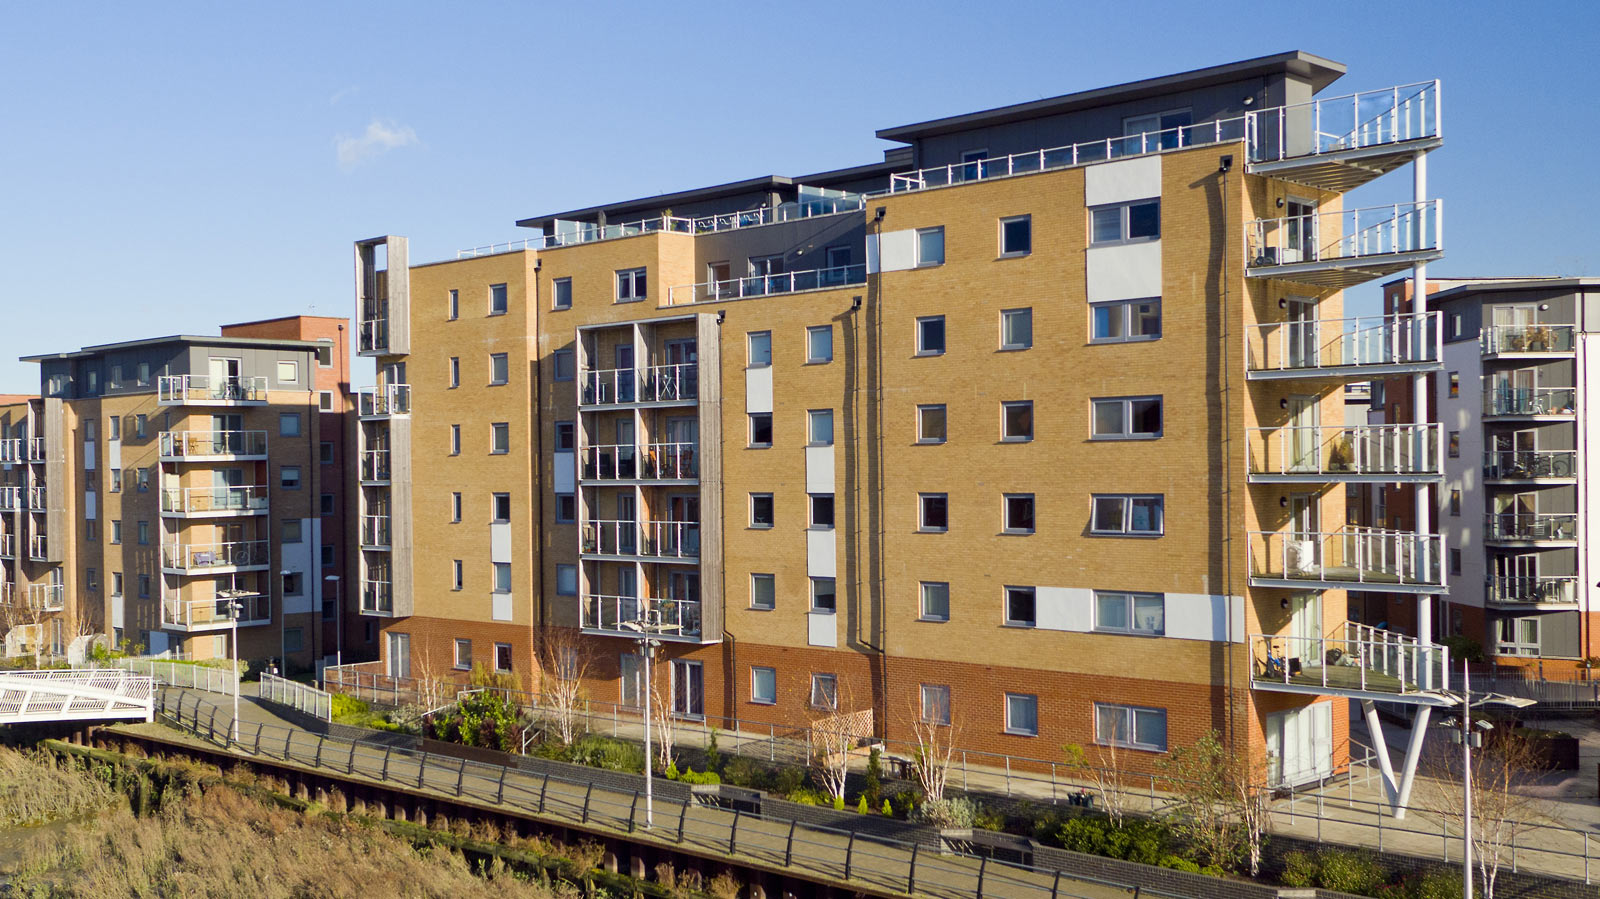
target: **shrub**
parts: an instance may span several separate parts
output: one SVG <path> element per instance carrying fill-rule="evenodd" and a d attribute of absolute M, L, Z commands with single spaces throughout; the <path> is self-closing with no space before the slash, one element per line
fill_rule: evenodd
<path fill-rule="evenodd" d="M 971 800 L 964 798 L 947 798 L 931 800 L 918 805 L 912 814 L 912 819 L 939 829 L 973 828 L 978 808 Z"/>
<path fill-rule="evenodd" d="M 886 817 L 894 817 L 894 812 L 889 799 L 885 798 L 882 802 L 881 810 L 881 814 Z"/>
<path fill-rule="evenodd" d="M 832 798 L 832 805 L 835 811 L 843 811 L 845 806 L 845 801 L 843 796 L 839 795 L 834 795 Z"/>
<path fill-rule="evenodd" d="M 1280 879 L 1285 886 L 1301 888 L 1315 887 L 1318 877 L 1318 867 L 1316 859 L 1309 853 L 1298 849 L 1285 854 Z"/>
<path fill-rule="evenodd" d="M 981 829 L 996 831 L 1003 831 L 1006 823 L 1005 815 L 1001 812 L 989 809 L 979 805 L 974 816 L 974 826 Z"/>
<path fill-rule="evenodd" d="M 899 817 L 909 818 L 919 803 L 920 797 L 918 793 L 910 789 L 905 789 L 898 792 L 892 797 L 893 809 Z"/>
<path fill-rule="evenodd" d="M 857 813 L 861 815 L 869 814 L 870 806 L 864 793 L 858 797 L 858 802 L 856 808 Z"/>
<path fill-rule="evenodd" d="M 1451 661 L 1484 662 L 1485 657 L 1481 643 L 1469 637 L 1458 635 L 1440 638 L 1439 643 L 1449 648 Z"/>
<path fill-rule="evenodd" d="M 710 729 L 706 750 L 706 764 L 708 772 L 720 772 L 722 768 L 722 758 L 718 743 L 718 730 L 714 727 Z"/>
<path fill-rule="evenodd" d="M 787 767 L 778 771 L 772 782 L 774 792 L 786 795 L 790 794 L 803 787 L 807 775 L 803 769 L 792 767 Z"/>
<path fill-rule="evenodd" d="M 762 788 L 771 780 L 766 771 L 752 759 L 737 756 L 728 760 L 722 771 L 722 775 L 725 782 L 743 787 Z"/>
<path fill-rule="evenodd" d="M 881 750 L 874 746 L 869 752 L 868 760 L 864 777 L 863 790 L 864 797 L 871 805 L 876 805 L 881 798 L 882 776 L 883 771 L 882 767 Z"/>
<path fill-rule="evenodd" d="M 687 784 L 710 785 L 722 783 L 721 778 L 715 771 L 708 770 L 698 773 L 691 768 L 687 769 L 678 776 L 679 781 Z"/>
<path fill-rule="evenodd" d="M 1410 899 L 1463 899 L 1463 885 L 1460 877 L 1453 872 L 1441 869 L 1435 869 L 1427 872 L 1411 883 Z"/>
<path fill-rule="evenodd" d="M 663 775 L 670 780 L 675 780 L 679 779 L 680 775 L 679 769 L 677 768 L 675 760 L 669 762 L 668 766 Z"/>
<path fill-rule="evenodd" d="M 818 790 L 809 787 L 801 786 L 789 792 L 786 797 L 789 801 L 804 805 L 817 806 L 831 805 L 832 797 Z"/>
<path fill-rule="evenodd" d="M 591 734 L 580 738 L 577 742 L 557 753 L 558 757 L 573 763 L 609 770 L 636 773 L 643 772 L 644 758 L 642 747 L 631 743 L 598 735 Z"/>
<path fill-rule="evenodd" d="M 1160 867 L 1197 874 L 1201 871 L 1200 864 L 1177 855 L 1165 855 L 1159 861 Z"/>
<path fill-rule="evenodd" d="M 1324 850 L 1318 854 L 1317 864 L 1318 870 L 1317 885 L 1323 888 L 1343 892 L 1370 895 L 1385 881 L 1384 873 L 1376 858 L 1366 852 L 1347 850 Z"/>

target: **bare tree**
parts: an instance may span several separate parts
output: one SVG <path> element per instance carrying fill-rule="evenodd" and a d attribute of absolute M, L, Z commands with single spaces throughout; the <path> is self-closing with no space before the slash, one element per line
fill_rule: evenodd
<path fill-rule="evenodd" d="M 850 757 L 862 740 L 872 734 L 872 709 L 844 712 L 840 708 L 850 708 L 852 703 L 848 689 L 835 684 L 832 695 L 813 696 L 812 711 L 809 727 L 811 755 L 810 765 L 838 808 L 843 804 Z"/>
<path fill-rule="evenodd" d="M 1224 747 L 1217 731 L 1208 732 L 1190 747 L 1174 747 L 1163 765 L 1171 789 L 1177 801 L 1173 816 L 1175 830 L 1205 858 L 1206 864 L 1233 870 L 1242 859 L 1252 877 L 1259 873 L 1265 839 L 1270 826 L 1269 806 L 1270 790 L 1263 770 L 1252 763 L 1247 754 L 1234 754 Z"/>
<path fill-rule="evenodd" d="M 1122 788 L 1122 772 L 1116 743 L 1096 745 L 1092 754 L 1080 744 L 1068 744 L 1063 747 L 1069 770 L 1088 783 L 1099 800 L 1101 806 L 1114 825 L 1121 827 L 1126 809 L 1125 795 Z"/>
<path fill-rule="evenodd" d="M 1539 826 L 1534 822 L 1548 815 L 1548 803 L 1526 794 L 1526 789 L 1547 767 L 1530 740 L 1512 731 L 1489 731 L 1494 738 L 1473 749 L 1471 769 L 1472 811 L 1472 844 L 1483 897 L 1493 899 L 1496 875 L 1518 837 Z M 1460 744 L 1441 744 L 1431 754 L 1426 767 L 1431 787 L 1419 797 L 1419 804 L 1449 822 L 1462 822 L 1464 814 L 1463 776 Z"/>
<path fill-rule="evenodd" d="M 654 748 L 658 768 L 664 772 L 672 765 L 674 760 L 676 731 L 678 722 L 671 704 L 672 700 L 669 689 L 662 686 L 662 679 L 657 679 L 647 687 L 650 691 L 653 710 L 650 723 L 653 728 Z"/>
<path fill-rule="evenodd" d="M 577 631 L 567 628 L 553 628 L 545 632 L 539 655 L 540 699 L 548 711 L 555 727 L 557 737 L 563 744 L 571 745 L 584 733 L 585 690 L 584 686 L 593 660 Z"/>
<path fill-rule="evenodd" d="M 914 699 L 909 717 L 910 725 L 916 746 L 913 752 L 911 770 L 926 802 L 942 801 L 948 780 L 948 774 L 953 762 L 956 729 L 950 708 L 942 705 L 934 709 L 922 709 L 918 701 Z"/>

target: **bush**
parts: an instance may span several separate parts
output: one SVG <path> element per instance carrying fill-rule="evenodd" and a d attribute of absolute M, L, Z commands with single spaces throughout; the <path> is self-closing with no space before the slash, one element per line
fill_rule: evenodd
<path fill-rule="evenodd" d="M 1197 874 L 1201 872 L 1200 864 L 1177 855 L 1166 855 L 1159 860 L 1159 866 L 1165 868 Z"/>
<path fill-rule="evenodd" d="M 722 756 L 718 744 L 718 730 L 714 727 L 710 729 L 706 752 L 706 761 L 707 771 L 713 773 L 720 772 L 722 768 Z"/>
<path fill-rule="evenodd" d="M 801 786 L 789 792 L 786 797 L 789 801 L 804 805 L 815 806 L 822 806 L 831 805 L 832 797 L 818 790 L 809 787 Z"/>
<path fill-rule="evenodd" d="M 1441 869 L 1435 869 L 1427 872 L 1411 883 L 1410 899 L 1463 899 L 1463 885 L 1460 877 L 1453 872 Z"/>
<path fill-rule="evenodd" d="M 1295 850 L 1285 853 L 1280 881 L 1286 886 L 1300 888 L 1308 888 L 1316 886 L 1318 878 L 1318 865 L 1316 859 L 1309 853 L 1299 850 Z"/>
<path fill-rule="evenodd" d="M 773 792 L 785 795 L 789 795 L 802 788 L 805 782 L 806 774 L 802 768 L 786 767 L 778 771 L 772 782 Z"/>
<path fill-rule="evenodd" d="M 1119 828 L 1107 818 L 1096 816 L 1083 816 L 1069 819 L 1061 824 L 1056 836 L 1063 847 L 1073 851 L 1151 865 L 1165 864 L 1164 860 L 1173 855 L 1170 849 L 1172 839 L 1169 827 L 1160 821 L 1127 817 Z"/>
<path fill-rule="evenodd" d="M 583 737 L 559 754 L 566 761 L 591 767 L 631 773 L 643 772 L 644 758 L 642 747 L 628 742 L 591 734 Z"/>
<path fill-rule="evenodd" d="M 895 815 L 889 799 L 885 798 L 882 802 L 881 813 L 884 817 L 892 817 Z"/>
<path fill-rule="evenodd" d="M 831 797 L 832 805 L 835 811 L 843 811 L 845 806 L 845 801 L 843 796 L 835 795 Z"/>
<path fill-rule="evenodd" d="M 680 776 L 679 768 L 677 768 L 675 760 L 671 760 L 663 774 L 669 780 L 677 780 Z"/>
<path fill-rule="evenodd" d="M 737 756 L 728 760 L 722 771 L 724 782 L 744 787 L 763 789 L 772 779 L 764 769 L 752 759 Z"/>
<path fill-rule="evenodd" d="M 927 801 L 916 807 L 911 816 L 912 820 L 940 829 L 957 829 L 973 827 L 978 811 L 977 807 L 971 800 L 964 798 L 945 798 L 936 800 Z"/>
<path fill-rule="evenodd" d="M 1438 642 L 1449 649 L 1451 661 L 1484 662 L 1485 657 L 1481 643 L 1469 637 L 1458 635 L 1441 638 Z"/>
<path fill-rule="evenodd" d="M 867 797 L 864 793 L 859 796 L 856 810 L 858 814 L 863 815 L 869 814 L 870 806 L 867 800 Z"/>
<path fill-rule="evenodd" d="M 863 780 L 863 795 L 870 805 L 877 805 L 881 798 L 882 778 L 883 773 L 880 748 L 872 747 L 869 753 L 865 774 Z"/>
<path fill-rule="evenodd" d="M 974 817 L 974 826 L 978 828 L 993 831 L 1001 831 L 1005 830 L 1006 820 L 1005 815 L 1001 812 L 984 807 L 979 805 Z"/>
<path fill-rule="evenodd" d="M 688 784 L 708 785 L 721 784 L 721 778 L 715 771 L 695 772 L 690 766 L 677 777 L 680 782 Z"/>
<path fill-rule="evenodd" d="M 1317 864 L 1318 871 L 1317 885 L 1323 888 L 1342 892 L 1369 895 L 1385 882 L 1384 871 L 1374 856 L 1367 852 L 1347 850 L 1325 850 L 1318 853 Z"/>

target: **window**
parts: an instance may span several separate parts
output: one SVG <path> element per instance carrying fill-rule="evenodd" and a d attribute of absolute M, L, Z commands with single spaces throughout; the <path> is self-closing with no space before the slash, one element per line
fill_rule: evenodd
<path fill-rule="evenodd" d="M 761 331 L 747 333 L 747 368 L 753 368 L 771 366 L 771 331 Z"/>
<path fill-rule="evenodd" d="M 510 593 L 512 584 L 511 575 L 511 565 L 507 562 L 491 562 L 492 570 L 492 591 L 496 593 Z"/>
<path fill-rule="evenodd" d="M 147 386 L 150 382 L 150 364 L 147 362 L 139 362 L 136 368 L 136 383 L 140 386 Z"/>
<path fill-rule="evenodd" d="M 452 590 L 459 591 L 464 589 L 464 565 L 462 560 L 452 560 Z"/>
<path fill-rule="evenodd" d="M 333 567 L 336 563 L 336 547 L 333 545 L 322 545 L 320 548 L 320 562 L 323 567 Z"/>
<path fill-rule="evenodd" d="M 282 520 L 282 542 L 286 544 L 297 544 L 302 542 L 303 532 L 302 520 L 290 518 Z"/>
<path fill-rule="evenodd" d="M 834 529 L 834 494 L 813 494 L 809 496 L 810 502 L 810 527 L 814 529 Z"/>
<path fill-rule="evenodd" d="M 284 572 L 282 575 L 282 595 L 287 596 L 296 596 L 301 595 L 303 584 L 303 575 L 299 572 Z"/>
<path fill-rule="evenodd" d="M 939 355 L 944 353 L 946 345 L 945 334 L 945 321 L 943 315 L 937 316 L 921 317 L 916 319 L 916 354 L 920 356 L 925 355 Z"/>
<path fill-rule="evenodd" d="M 1000 350 L 1019 350 L 1032 348 L 1032 308 L 1002 310 L 1001 319 Z"/>
<path fill-rule="evenodd" d="M 504 315 L 508 310 L 507 284 L 490 284 L 489 291 L 489 315 Z"/>
<path fill-rule="evenodd" d="M 91 591 L 98 591 L 99 587 L 97 573 L 97 569 L 93 568 L 86 568 L 85 577 L 86 588 Z"/>
<path fill-rule="evenodd" d="M 120 416 L 109 416 L 108 429 L 108 440 L 121 440 L 121 420 Z"/>
<path fill-rule="evenodd" d="M 113 572 L 111 575 L 111 588 L 113 596 L 122 596 L 124 592 L 124 575 L 120 572 Z"/>
<path fill-rule="evenodd" d="M 1459 398 L 1459 393 L 1460 381 L 1458 372 L 1448 372 L 1448 394 L 1450 398 Z"/>
<path fill-rule="evenodd" d="M 1135 634 L 1158 636 L 1164 634 L 1164 596 L 1160 594 L 1149 594 L 1097 591 L 1095 595 L 1095 615 L 1094 630 L 1103 632 Z"/>
<path fill-rule="evenodd" d="M 942 404 L 936 405 L 918 405 L 917 410 L 917 442 L 924 444 L 943 444 L 946 440 L 946 407 Z"/>
<path fill-rule="evenodd" d="M 616 271 L 616 302 L 635 302 L 645 299 L 647 295 L 647 281 L 645 268 L 624 269 Z"/>
<path fill-rule="evenodd" d="M 1460 431 L 1450 431 L 1448 434 L 1448 458 L 1459 458 L 1460 454 Z"/>
<path fill-rule="evenodd" d="M 1038 736 L 1038 719 L 1037 696 L 1029 694 L 1021 694 L 1005 693 L 1006 713 L 1005 731 L 1011 735 Z"/>
<path fill-rule="evenodd" d="M 776 701 L 776 672 L 774 668 L 753 666 L 751 670 L 751 703 L 774 705 Z"/>
<path fill-rule="evenodd" d="M 149 545 L 149 522 L 142 520 L 137 522 L 137 541 L 138 545 Z M 298 525 L 298 519 L 294 522 Z"/>
<path fill-rule="evenodd" d="M 1021 256 L 1031 253 L 1031 215 L 1000 219 L 1000 255 L 1005 256 Z"/>
<path fill-rule="evenodd" d="M 573 350 L 558 350 L 552 353 L 553 381 L 570 381 L 575 380 Z"/>
<path fill-rule="evenodd" d="M 947 494 L 941 493 L 924 493 L 919 495 L 919 530 L 927 532 L 945 532 L 948 528 L 948 505 Z"/>
<path fill-rule="evenodd" d="M 508 523 L 511 516 L 511 501 L 509 493 L 493 493 L 492 498 L 492 523 Z"/>
<path fill-rule="evenodd" d="M 1164 518 L 1164 497 L 1160 495 L 1094 495 L 1092 499 L 1092 514 L 1091 533 L 1102 534 L 1157 535 L 1163 534 Z"/>
<path fill-rule="evenodd" d="M 1108 745 L 1162 752 L 1167 749 L 1167 714 L 1165 709 L 1144 708 L 1095 703 L 1095 730 L 1097 743 Z"/>
<path fill-rule="evenodd" d="M 470 670 L 472 666 L 472 641 L 468 639 L 455 639 L 454 644 L 454 667 L 459 670 Z"/>
<path fill-rule="evenodd" d="M 1151 240 L 1160 238 L 1160 199 L 1152 199 L 1099 207 L 1091 210 L 1091 245 L 1099 245 Z"/>
<path fill-rule="evenodd" d="M 813 364 L 830 362 L 833 357 L 833 329 L 831 325 L 807 327 L 806 336 L 806 357 L 807 363 Z"/>
<path fill-rule="evenodd" d="M 576 495 L 571 493 L 555 494 L 555 523 L 562 524 L 576 523 Z"/>
<path fill-rule="evenodd" d="M 1091 436 L 1096 439 L 1149 439 L 1161 437 L 1162 431 L 1162 397 L 1095 398 L 1092 402 Z"/>
<path fill-rule="evenodd" d="M 490 385 L 505 385 L 508 381 L 508 355 L 504 353 L 494 353 L 489 356 L 490 368 L 489 374 L 490 380 Z"/>
<path fill-rule="evenodd" d="M 110 542 L 113 546 L 122 544 L 123 521 L 119 520 L 112 520 L 110 523 Z"/>
<path fill-rule="evenodd" d="M 459 319 L 459 290 L 455 289 L 451 289 L 447 291 L 447 319 L 453 321 Z"/>
<path fill-rule="evenodd" d="M 301 470 L 299 466 L 280 466 L 280 485 L 283 490 L 299 490 L 301 485 Z"/>
<path fill-rule="evenodd" d="M 920 620 L 944 622 L 949 620 L 949 585 L 945 582 L 925 582 L 920 582 Z"/>
<path fill-rule="evenodd" d="M 808 446 L 831 446 L 834 441 L 833 423 L 834 418 L 832 409 L 826 410 L 809 410 L 808 415 Z"/>
<path fill-rule="evenodd" d="M 560 421 L 555 423 L 554 429 L 555 451 L 560 452 L 564 451 L 569 452 L 575 451 L 575 424 L 571 421 Z"/>
<path fill-rule="evenodd" d="M 1003 442 L 1025 442 L 1033 439 L 1033 401 L 1002 402 L 1002 429 L 1001 438 Z"/>
<path fill-rule="evenodd" d="M 97 538 L 96 520 L 90 519 L 85 521 L 85 534 L 86 540 L 94 542 Z"/>
<path fill-rule="evenodd" d="M 149 467 L 138 469 L 137 474 L 137 489 L 140 493 L 148 491 L 151 481 L 151 470 Z"/>
<path fill-rule="evenodd" d="M 461 427 L 458 423 L 450 425 L 449 450 L 449 454 L 453 456 L 461 453 Z"/>
<path fill-rule="evenodd" d="M 945 253 L 944 230 L 942 226 L 933 228 L 921 229 L 916 232 L 917 258 L 917 266 L 941 265 L 945 260 Z"/>
<path fill-rule="evenodd" d="M 326 465 L 334 464 L 334 444 L 330 441 L 321 441 L 319 447 L 319 463 Z"/>
<path fill-rule="evenodd" d="M 285 627 L 284 632 L 283 643 L 285 652 L 292 653 L 303 651 L 304 647 L 304 627 Z"/>
<path fill-rule="evenodd" d="M 570 564 L 557 564 L 556 569 L 556 591 L 558 595 L 569 596 L 578 595 L 578 570 L 576 565 Z"/>
<path fill-rule="evenodd" d="M 451 497 L 451 523 L 459 523 L 462 519 L 462 494 L 459 492 L 452 492 Z"/>
<path fill-rule="evenodd" d="M 1453 517 L 1459 517 L 1461 513 L 1461 502 L 1462 494 L 1460 489 L 1451 489 L 1448 502 L 1449 514 Z"/>
<path fill-rule="evenodd" d="M 1034 587 L 1008 586 L 1004 588 L 1005 610 L 1005 624 L 1010 626 L 1031 627 L 1036 626 L 1036 592 Z"/>
<path fill-rule="evenodd" d="M 509 452 L 509 423 L 503 422 L 491 423 L 491 454 L 505 454 Z"/>
<path fill-rule="evenodd" d="M 772 413 L 749 413 L 749 446 L 753 448 L 763 448 L 772 446 Z"/>
<path fill-rule="evenodd" d="M 460 368 L 459 357 L 451 356 L 448 361 L 448 388 L 453 389 L 458 388 L 460 384 Z"/>
<path fill-rule="evenodd" d="M 946 685 L 937 685 L 921 684 L 920 689 L 920 710 L 921 720 L 925 723 L 948 726 L 951 722 L 951 702 L 950 687 Z"/>
<path fill-rule="evenodd" d="M 97 419 L 91 418 L 87 418 L 82 421 L 82 430 L 83 438 L 86 443 L 93 443 L 97 438 Z"/>
<path fill-rule="evenodd" d="M 775 578 L 774 574 L 754 573 L 750 577 L 750 608 L 761 610 L 771 610 L 775 608 Z"/>
<path fill-rule="evenodd" d="M 1007 534 L 1030 534 L 1034 532 L 1035 520 L 1034 494 L 1005 494 L 1003 503 L 1004 529 Z"/>
<path fill-rule="evenodd" d="M 108 390 L 113 390 L 118 389 L 122 386 L 123 374 L 123 367 L 120 365 L 113 365 L 110 370 L 110 376 L 107 383 Z"/>
<path fill-rule="evenodd" d="M 135 438 L 142 440 L 147 438 L 148 434 L 148 423 L 146 414 L 139 413 L 135 417 Z"/>
<path fill-rule="evenodd" d="M 99 373 L 95 370 L 88 370 L 86 373 L 86 393 L 91 396 L 99 393 Z"/>
<path fill-rule="evenodd" d="M 812 707 L 822 709 L 837 709 L 837 679 L 835 674 L 823 674 L 813 673 L 811 678 L 810 703 Z"/>
<path fill-rule="evenodd" d="M 1449 313 L 1447 320 L 1447 334 L 1449 338 L 1454 339 L 1460 338 L 1464 332 L 1464 321 L 1463 314 L 1458 311 Z"/>
<path fill-rule="evenodd" d="M 1141 299 L 1091 305 L 1091 343 L 1108 343 L 1153 340 L 1161 337 L 1161 301 L 1157 299 Z"/>
<path fill-rule="evenodd" d="M 508 672 L 512 670 L 512 663 L 513 657 L 511 644 L 507 643 L 495 643 L 495 670 L 498 672 Z"/>
<path fill-rule="evenodd" d="M 1461 575 L 1462 557 L 1461 550 L 1456 548 L 1452 548 L 1448 550 L 1449 567 L 1450 575 Z"/>
<path fill-rule="evenodd" d="M 332 340 L 328 338 L 318 338 L 319 345 L 316 350 L 318 367 L 323 368 L 333 368 L 333 356 L 334 346 Z"/>
<path fill-rule="evenodd" d="M 553 284 L 553 293 L 552 308 L 556 310 L 570 309 L 572 305 L 572 281 L 570 277 L 554 279 Z"/>
<path fill-rule="evenodd" d="M 280 384 L 294 384 L 298 382 L 298 364 L 294 361 L 279 361 L 277 364 L 277 379 Z"/>
<path fill-rule="evenodd" d="M 280 436 L 287 437 L 299 437 L 301 433 L 301 415 L 297 413 L 280 413 Z"/>
<path fill-rule="evenodd" d="M 750 526 L 754 528 L 772 528 L 774 524 L 774 504 L 773 495 L 769 493 L 750 493 L 750 513 L 751 517 Z"/>
<path fill-rule="evenodd" d="M 334 411 L 334 396 L 332 391 L 318 391 L 318 405 L 319 411 L 326 412 L 330 412 Z"/>

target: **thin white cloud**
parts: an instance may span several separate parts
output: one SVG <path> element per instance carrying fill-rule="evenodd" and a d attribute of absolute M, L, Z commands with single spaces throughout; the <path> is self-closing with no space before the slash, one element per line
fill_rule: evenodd
<path fill-rule="evenodd" d="M 342 101 L 360 92 L 360 87 L 352 85 L 341 89 L 332 94 L 329 98 L 328 102 L 330 106 L 337 105 Z"/>
<path fill-rule="evenodd" d="M 340 135 L 335 140 L 337 159 L 342 168 L 349 169 L 389 151 L 417 143 L 416 132 L 410 127 L 391 122 L 382 122 L 375 119 L 367 127 L 361 136 Z"/>

